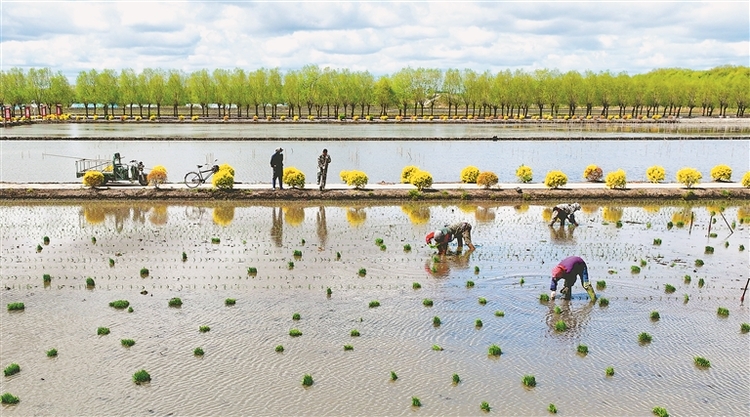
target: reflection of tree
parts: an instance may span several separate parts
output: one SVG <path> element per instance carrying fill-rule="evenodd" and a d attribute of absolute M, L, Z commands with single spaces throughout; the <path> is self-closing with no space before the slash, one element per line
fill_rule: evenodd
<path fill-rule="evenodd" d="M 542 210 L 542 217 L 544 221 L 548 223 L 551 222 L 552 216 L 552 208 L 546 207 Z"/>
<path fill-rule="evenodd" d="M 287 223 L 292 226 L 297 226 L 301 225 L 304 221 L 305 217 L 304 208 L 300 206 L 292 206 L 290 207 L 284 207 L 283 210 L 285 215 L 284 218 Z"/>
<path fill-rule="evenodd" d="M 654 214 L 659 212 L 660 210 L 660 206 L 650 205 L 646 205 L 648 206 L 644 206 L 643 208 L 646 213 Z"/>
<path fill-rule="evenodd" d="M 366 213 L 363 208 L 359 208 L 349 207 L 346 212 L 346 218 L 350 225 L 355 227 L 360 225 L 364 223 L 366 219 Z"/>
<path fill-rule="evenodd" d="M 282 210 L 281 206 L 276 208 L 272 208 L 272 218 L 271 237 L 274 242 L 275 246 L 280 247 L 282 246 L 283 236 L 283 224 L 282 217 L 283 219 Z"/>
<path fill-rule="evenodd" d="M 589 204 L 587 205 L 582 205 L 581 208 L 582 213 L 589 214 L 589 215 L 595 213 L 599 210 L 599 206 L 597 205 L 593 205 Z"/>
<path fill-rule="evenodd" d="M 134 206 L 132 209 L 132 213 L 131 218 L 133 223 L 144 224 L 146 220 L 146 215 L 151 208 L 147 206 Z"/>
<path fill-rule="evenodd" d="M 149 214 L 148 220 L 154 225 L 163 225 L 167 223 L 168 218 L 167 209 L 166 205 L 160 204 L 162 205 L 155 205 Z"/>
<path fill-rule="evenodd" d="M 672 222 L 676 225 L 679 223 L 683 225 L 691 223 L 690 222 L 693 214 L 691 208 L 686 208 L 674 213 L 672 217 Z"/>
<path fill-rule="evenodd" d="M 709 214 L 714 213 L 714 215 L 719 215 L 720 212 L 723 212 L 723 208 L 719 206 L 706 206 L 706 208 Z"/>
<path fill-rule="evenodd" d="M 476 211 L 477 207 L 476 205 L 464 203 L 460 203 L 457 207 L 461 211 L 465 213 L 473 213 Z"/>
<path fill-rule="evenodd" d="M 460 253 L 449 251 L 445 255 L 439 256 L 437 255 L 425 262 L 425 270 L 432 276 L 441 278 L 449 276 L 451 271 L 455 269 L 459 270 L 468 269 L 471 255 L 474 251 L 470 251 L 466 253 Z"/>
<path fill-rule="evenodd" d="M 743 206 L 738 208 L 737 215 L 738 220 L 742 221 L 744 223 L 750 223 L 750 206 Z"/>
<path fill-rule="evenodd" d="M 403 212 L 406 213 L 412 223 L 416 225 L 420 224 L 424 224 L 429 222 L 431 213 L 430 214 L 430 209 L 428 206 L 417 204 L 406 204 L 401 207 Z"/>
<path fill-rule="evenodd" d="M 125 205 L 119 203 L 109 204 L 94 203 L 94 204 L 83 205 L 83 213 L 85 221 L 91 224 L 99 224 L 104 222 L 108 216 L 110 217 L 114 217 L 115 227 L 118 232 L 122 231 L 125 220 L 127 220 L 130 214 L 130 209 Z"/>
<path fill-rule="evenodd" d="M 623 215 L 623 208 L 619 207 L 613 207 L 604 207 L 602 211 L 602 215 L 604 220 L 608 222 L 616 222 L 621 220 Z"/>
<path fill-rule="evenodd" d="M 319 240 L 321 248 L 325 247 L 327 243 L 327 232 L 326 212 L 325 207 L 321 206 L 316 214 L 316 223 L 317 233 Z"/>
<path fill-rule="evenodd" d="M 89 206 L 83 206 L 83 212 L 84 218 L 88 224 L 99 224 L 104 222 L 106 213 L 103 207 L 99 205 L 91 205 Z"/>
<path fill-rule="evenodd" d="M 563 299 L 560 299 L 558 303 L 562 310 L 560 314 L 554 314 L 554 307 L 557 302 L 549 301 L 549 308 L 545 318 L 550 333 L 562 335 L 567 337 L 580 335 L 583 331 L 583 327 L 587 324 L 590 319 L 590 315 L 595 303 L 588 300 L 588 296 L 584 292 L 585 304 L 579 308 L 575 309 L 572 308 L 572 301 Z M 563 332 L 558 332 L 555 328 L 555 324 L 559 319 L 565 322 L 567 330 Z M 576 300 L 579 297 L 573 296 Z"/>
<path fill-rule="evenodd" d="M 215 224 L 222 226 L 228 226 L 233 221 L 235 210 L 235 206 L 223 205 L 214 208 L 213 213 L 213 220 Z"/>
<path fill-rule="evenodd" d="M 479 222 L 484 223 L 493 222 L 495 219 L 495 212 L 494 208 L 484 207 L 482 206 L 478 206 L 475 215 L 475 219 Z"/>
<path fill-rule="evenodd" d="M 522 214 L 528 211 L 529 207 L 530 207 L 529 204 L 523 203 L 524 204 L 515 205 L 514 208 L 517 214 Z"/>
<path fill-rule="evenodd" d="M 571 225 L 569 226 L 564 226 L 560 225 L 559 227 L 550 226 L 550 236 L 552 241 L 556 243 L 571 244 L 575 243 L 573 234 L 577 227 Z"/>

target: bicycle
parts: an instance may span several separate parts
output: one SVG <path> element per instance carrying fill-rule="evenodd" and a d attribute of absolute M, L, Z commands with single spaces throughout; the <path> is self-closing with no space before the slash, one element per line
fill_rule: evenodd
<path fill-rule="evenodd" d="M 205 164 L 203 165 L 197 165 L 198 171 L 189 172 L 185 175 L 184 180 L 187 187 L 192 188 L 198 187 L 200 185 L 206 183 L 211 176 L 219 170 L 219 166 L 215 164 L 210 167 L 211 168 L 204 170 L 200 170 L 209 164 Z M 208 173 L 205 177 L 202 175 Z"/>

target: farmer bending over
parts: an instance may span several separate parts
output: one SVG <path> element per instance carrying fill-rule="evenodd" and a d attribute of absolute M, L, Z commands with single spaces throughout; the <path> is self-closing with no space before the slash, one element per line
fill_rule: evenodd
<path fill-rule="evenodd" d="M 557 287 L 559 279 L 564 279 L 564 286 L 560 292 L 569 300 L 571 296 L 571 290 L 579 275 L 581 278 L 581 283 L 583 287 L 587 292 L 592 301 L 596 301 L 596 295 L 589 281 L 586 263 L 582 258 L 576 256 L 572 256 L 564 259 L 556 266 L 552 269 L 552 276 L 550 288 L 550 298 L 554 299 L 556 294 Z"/>
<path fill-rule="evenodd" d="M 552 210 L 552 220 L 549 226 L 553 226 L 557 220 L 560 220 L 561 225 L 564 226 L 567 219 L 574 225 L 579 226 L 575 219 L 574 213 L 582 208 L 578 203 L 571 204 L 562 204 L 555 206 Z"/>
<path fill-rule="evenodd" d="M 432 241 L 434 241 L 438 248 L 438 254 L 443 254 L 446 252 L 448 245 L 453 239 L 457 239 L 457 251 L 462 251 L 464 240 L 471 251 L 475 250 L 475 246 L 472 244 L 471 237 L 471 232 L 472 226 L 466 222 L 459 222 L 452 225 L 446 226 L 427 235 L 426 238 L 426 242 L 428 245 Z"/>

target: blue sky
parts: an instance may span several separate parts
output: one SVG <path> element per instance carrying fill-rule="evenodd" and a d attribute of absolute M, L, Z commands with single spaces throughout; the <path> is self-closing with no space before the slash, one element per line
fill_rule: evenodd
<path fill-rule="evenodd" d="M 723 65 L 750 65 L 750 5 L 749 1 L 663 2 L 550 1 L 432 2 L 280 2 L 36 1 L 0 1 L 2 14 L 1 65 L 4 70 L 13 67 L 49 67 L 74 79 L 80 70 L 132 68 L 137 71 L 147 68 L 179 69 L 189 72 L 204 68 L 279 68 L 284 71 L 310 64 L 340 69 L 367 70 L 376 75 L 389 74 L 407 66 L 444 69 L 453 68 L 483 71 L 550 69 L 642 73 L 655 68 L 676 67 L 700 70 Z"/>

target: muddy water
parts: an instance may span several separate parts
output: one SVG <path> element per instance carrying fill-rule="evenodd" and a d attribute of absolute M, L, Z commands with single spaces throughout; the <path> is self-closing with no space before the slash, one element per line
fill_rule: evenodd
<path fill-rule="evenodd" d="M 750 410 L 749 334 L 740 333 L 740 323 L 750 322 L 750 310 L 738 301 L 748 275 L 748 255 L 738 245 L 748 246 L 750 207 L 727 207 L 723 216 L 737 227 L 733 234 L 720 216 L 709 232 L 711 206 L 676 207 L 584 206 L 576 229 L 546 227 L 547 206 L 507 206 L 234 206 L 126 205 L 89 203 L 76 205 L 0 205 L 2 304 L 24 302 L 24 312 L 0 311 L 0 364 L 19 363 L 21 373 L 3 378 L 0 390 L 20 397 L 19 405 L 2 407 L 2 415 L 413 415 L 479 415 L 482 400 L 498 415 L 544 415 L 552 402 L 562 415 L 647 415 L 658 405 L 675 415 L 746 415 Z M 607 307 L 591 304 L 578 284 L 570 301 L 538 302 L 539 295 L 548 292 L 548 273 L 556 261 L 574 253 L 588 261 L 592 281 L 607 281 L 598 294 L 611 302 Z M 460 219 L 473 223 L 476 252 L 434 260 L 422 237 L 434 227 Z M 137 387 L 130 379 L 141 368 L 151 373 L 152 383 Z M 127 299 L 135 311 L 114 310 L 108 302 Z M 537 387 L 525 389 L 520 382 L 525 374 L 535 375 Z M 696 355 L 710 360 L 711 368 L 701 370 L 692 363 Z M 487 349 L 496 343 L 504 353 L 498 358 L 488 358 Z M 301 386 L 302 375 L 311 374 L 316 382 L 309 389 Z M 639 332 L 653 335 L 651 344 L 638 344 Z M 183 300 L 181 309 L 166 305 L 172 296 Z M 564 320 L 569 330 L 557 333 L 554 323 Z M 87 290 L 84 278 L 94 277 L 97 287 Z M 588 345 L 589 355 L 576 354 L 578 344 Z M 97 327 L 110 327 L 110 335 L 96 336 Z M 718 306 L 730 309 L 728 318 L 716 315 Z M 119 343 L 127 337 L 137 343 L 128 349 Z M 417 412 L 410 399 L 417 396 L 423 405 Z M 47 358 L 45 350 L 58 349 L 58 358 Z M 203 358 L 192 355 L 196 346 L 205 349 Z M 288 335 L 293 327 L 303 332 L 297 339 Z M 653 322 L 648 315 L 656 309 L 662 318 Z M 676 286 L 676 293 L 665 294 L 665 284 Z M 51 285 L 44 286 L 42 275 L 51 274 Z M 454 372 L 462 379 L 457 386 L 450 382 Z M 236 306 L 225 306 L 225 298 L 236 298 Z M 149 268 L 149 277 L 140 278 L 139 269 Z M 258 275 L 248 276 L 247 267 L 257 267 Z M 603 373 L 610 365 L 616 372 L 612 378 Z M 425 298 L 433 300 L 434 307 L 422 306 Z M 715 248 L 714 254 L 704 254 L 707 244 Z M 640 274 L 630 270 L 645 261 Z M 667 222 L 686 224 L 668 229 Z M 436 315 L 443 325 L 432 326 Z M 384 250 L 374 243 L 382 237 Z M 375 299 L 381 307 L 367 307 Z"/>

